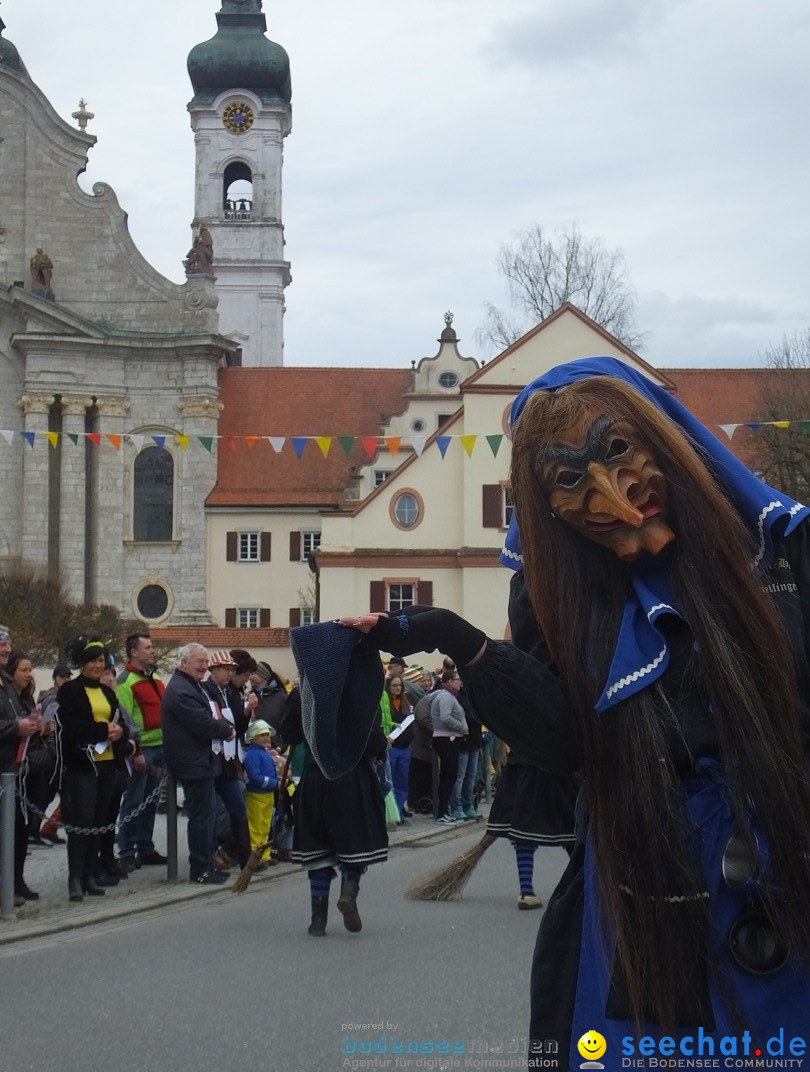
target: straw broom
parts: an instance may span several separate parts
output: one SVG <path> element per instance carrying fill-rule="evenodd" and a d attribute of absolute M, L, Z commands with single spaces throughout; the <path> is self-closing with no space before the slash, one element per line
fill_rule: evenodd
<path fill-rule="evenodd" d="M 246 864 L 233 884 L 231 888 L 232 892 L 237 893 L 242 893 L 246 891 L 254 874 L 258 868 L 262 860 L 263 853 L 272 846 L 273 842 L 268 840 L 258 846 L 251 854 Z"/>
<path fill-rule="evenodd" d="M 451 863 L 417 880 L 405 889 L 405 898 L 415 900 L 446 901 L 457 901 L 462 899 L 463 890 L 473 871 L 487 850 L 498 838 L 494 835 L 487 832 L 476 846 L 455 858 Z"/>

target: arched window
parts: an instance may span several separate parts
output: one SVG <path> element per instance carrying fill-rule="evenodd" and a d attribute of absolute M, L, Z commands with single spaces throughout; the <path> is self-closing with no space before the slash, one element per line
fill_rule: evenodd
<path fill-rule="evenodd" d="M 253 201 L 253 185 L 251 168 L 245 163 L 240 161 L 236 161 L 231 163 L 226 167 L 223 178 L 224 211 L 226 220 L 248 220 L 252 219 Z"/>
<path fill-rule="evenodd" d="M 152 542 L 163 542 L 173 540 L 174 461 L 170 451 L 156 447 L 146 447 L 136 457 L 134 465 L 133 522 L 133 537 L 135 541 Z"/>

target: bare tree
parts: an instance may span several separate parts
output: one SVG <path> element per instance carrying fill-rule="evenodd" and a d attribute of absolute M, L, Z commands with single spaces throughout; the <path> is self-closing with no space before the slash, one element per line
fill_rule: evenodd
<path fill-rule="evenodd" d="M 791 421 L 790 428 L 779 428 L 765 425 L 756 432 L 758 466 L 766 482 L 804 502 L 810 495 L 810 328 L 783 337 L 781 342 L 768 348 L 763 355 L 763 362 L 772 373 L 763 378 L 763 385 L 758 397 L 759 419 L 763 421 Z"/>
<path fill-rule="evenodd" d="M 537 323 L 545 319 L 567 302 L 572 303 L 631 349 L 639 349 L 644 339 L 635 329 L 635 293 L 628 279 L 622 250 L 608 250 L 600 239 L 587 240 L 581 234 L 575 222 L 568 228 L 558 228 L 551 238 L 538 223 L 525 227 L 513 245 L 502 244 L 498 260 L 499 271 L 506 281 L 512 311 L 505 311 L 487 302 L 487 319 L 477 333 L 479 342 L 493 344 L 499 349 L 504 349 Z"/>
<path fill-rule="evenodd" d="M 124 619 L 117 609 L 108 605 L 77 604 L 70 599 L 64 581 L 57 575 L 20 564 L 0 573 L 0 603 L 4 623 L 10 627 L 15 647 L 26 652 L 35 664 L 41 666 L 53 661 L 64 661 L 66 643 L 80 633 L 97 635 L 110 644 L 112 651 L 121 650 L 125 636 L 141 623 Z"/>

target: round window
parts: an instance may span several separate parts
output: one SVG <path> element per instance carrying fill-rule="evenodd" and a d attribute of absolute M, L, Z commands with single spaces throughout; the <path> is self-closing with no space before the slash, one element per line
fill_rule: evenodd
<path fill-rule="evenodd" d="M 147 620 L 153 620 L 160 619 L 167 612 L 169 599 L 165 588 L 157 584 L 148 584 L 141 589 L 137 598 L 137 609 L 141 617 Z"/>
<path fill-rule="evenodd" d="M 438 382 L 441 387 L 449 389 L 458 386 L 459 382 L 459 376 L 455 372 L 449 371 L 443 371 L 438 378 Z"/>
<path fill-rule="evenodd" d="M 394 506 L 394 511 L 397 522 L 404 528 L 409 528 L 415 525 L 419 517 L 419 505 L 415 496 L 410 493 L 403 493 L 397 499 Z"/>
<path fill-rule="evenodd" d="M 421 418 L 415 418 L 410 422 L 410 427 L 413 432 L 420 433 L 424 431 L 426 427 L 426 421 Z"/>

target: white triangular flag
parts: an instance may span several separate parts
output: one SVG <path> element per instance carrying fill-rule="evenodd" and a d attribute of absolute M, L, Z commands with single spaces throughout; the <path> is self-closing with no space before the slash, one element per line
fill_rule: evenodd
<path fill-rule="evenodd" d="M 0 434 L 9 446 L 11 444 L 14 433 L 12 430 L 0 430 Z"/>
<path fill-rule="evenodd" d="M 267 439 L 274 451 L 279 454 L 282 450 L 286 439 L 286 437 L 274 437 L 268 436 Z"/>
<path fill-rule="evenodd" d="M 410 436 L 407 441 L 411 443 L 410 444 L 417 455 L 417 456 L 421 456 L 426 443 L 426 437 L 414 436 Z"/>
<path fill-rule="evenodd" d="M 731 441 L 735 430 L 740 426 L 738 422 L 737 424 L 724 424 L 718 425 L 726 434 Z"/>
<path fill-rule="evenodd" d="M 146 437 L 142 434 L 130 434 L 129 437 L 130 440 L 136 448 L 136 449 L 140 451 L 142 447 Z"/>

